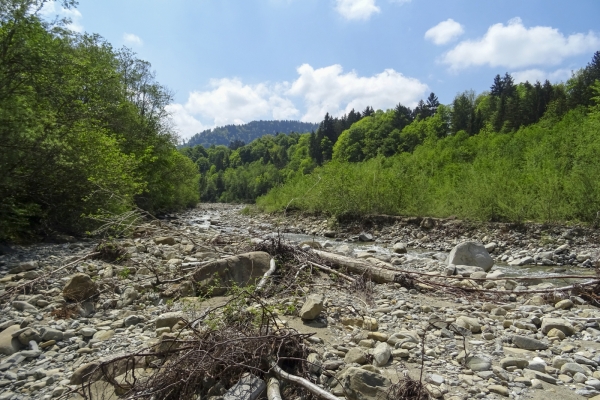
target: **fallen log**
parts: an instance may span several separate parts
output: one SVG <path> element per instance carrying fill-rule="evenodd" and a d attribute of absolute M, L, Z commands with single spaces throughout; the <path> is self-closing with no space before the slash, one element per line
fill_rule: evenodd
<path fill-rule="evenodd" d="M 268 382 L 267 385 L 267 396 L 268 400 L 282 400 L 282 398 L 280 392 L 280 385 L 278 379 L 271 377 Z"/>
<path fill-rule="evenodd" d="M 317 268 L 334 274 L 341 277 L 346 280 L 350 282 L 355 283 L 356 281 L 355 279 L 348 276 L 338 271 L 332 269 L 328 267 L 315 263 L 311 261 L 308 261 L 309 264 Z"/>
<path fill-rule="evenodd" d="M 340 400 L 340 398 L 335 396 L 307 380 L 301 377 L 287 373 L 278 366 L 276 361 L 272 360 L 270 363 L 271 370 L 275 375 L 281 379 L 294 383 L 308 390 L 308 391 L 322 399 L 329 400 Z"/>
<path fill-rule="evenodd" d="M 397 274 L 393 271 L 372 265 L 360 260 L 332 253 L 317 250 L 313 250 L 314 253 L 324 260 L 340 267 L 345 267 L 350 272 L 361 275 L 368 274 L 370 275 L 371 280 L 377 283 L 390 283 L 395 281 L 394 279 Z"/>

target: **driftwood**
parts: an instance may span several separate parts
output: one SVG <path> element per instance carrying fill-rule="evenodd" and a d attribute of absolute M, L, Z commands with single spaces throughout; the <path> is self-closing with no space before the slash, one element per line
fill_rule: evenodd
<path fill-rule="evenodd" d="M 322 399 L 329 400 L 341 400 L 339 398 L 321 388 L 307 380 L 301 377 L 287 373 L 278 366 L 276 361 L 272 360 L 270 363 L 271 370 L 275 375 L 281 379 L 294 383 L 304 388 L 313 394 L 317 396 Z"/>
<path fill-rule="evenodd" d="M 280 392 L 280 385 L 278 379 L 271 377 L 268 382 L 267 385 L 267 396 L 268 400 L 282 400 L 282 398 Z"/>
<path fill-rule="evenodd" d="M 333 264 L 344 267 L 350 272 L 361 275 L 366 274 L 364 273 L 370 274 L 371 280 L 377 283 L 390 283 L 395 281 L 394 279 L 397 274 L 390 270 L 379 267 L 354 258 L 317 250 L 313 250 L 315 254 L 319 256 L 322 259 Z"/>
<path fill-rule="evenodd" d="M 465 279 L 486 281 L 486 278 L 475 279 L 461 276 L 456 276 L 434 275 L 405 270 L 388 268 L 381 266 L 377 266 L 358 259 L 317 250 L 313 250 L 320 258 L 335 265 L 346 268 L 349 271 L 358 274 L 370 274 L 372 281 L 379 283 L 391 283 L 398 282 L 402 276 L 423 276 L 430 279 L 423 279 L 411 278 L 416 282 L 426 285 L 463 290 L 469 292 L 480 292 L 500 294 L 507 294 L 511 293 L 518 294 L 549 293 L 560 291 L 567 291 L 582 287 L 592 286 L 598 284 L 600 280 L 594 279 L 582 283 L 556 288 L 514 291 L 508 291 L 460 287 L 434 281 L 430 278 L 457 279 L 461 280 Z M 533 279 L 530 277 L 508 277 L 504 278 L 492 278 L 488 280 L 506 280 Z M 537 277 L 534 279 L 552 279 L 561 278 L 563 277 Z M 574 276 L 566 276 L 570 278 L 574 278 Z M 584 278 L 591 278 L 587 276 Z"/>
<path fill-rule="evenodd" d="M 340 272 L 325 266 L 315 263 L 311 261 L 308 261 L 309 264 L 315 267 L 320 269 L 334 274 L 341 277 L 346 280 L 350 282 L 355 283 L 356 281 L 355 279 L 344 274 Z"/>
<path fill-rule="evenodd" d="M 257 291 L 261 290 L 266 283 L 269 277 L 275 272 L 276 268 L 276 264 L 275 259 L 272 258 L 270 261 L 270 267 L 261 279 L 256 288 Z"/>

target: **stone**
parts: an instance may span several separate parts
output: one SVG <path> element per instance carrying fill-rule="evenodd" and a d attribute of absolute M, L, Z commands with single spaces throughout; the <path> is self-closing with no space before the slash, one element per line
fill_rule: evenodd
<path fill-rule="evenodd" d="M 547 344 L 540 341 L 526 336 L 514 335 L 512 339 L 513 344 L 522 349 L 529 350 L 544 350 L 548 348 Z"/>
<path fill-rule="evenodd" d="M 557 384 L 558 380 L 552 376 L 548 374 L 537 371 L 527 369 L 523 369 L 523 376 L 529 379 L 536 379 L 555 385 Z"/>
<path fill-rule="evenodd" d="M 467 367 L 471 369 L 473 371 L 488 371 L 492 369 L 492 366 L 491 361 L 486 358 L 479 356 L 471 356 L 466 358 L 466 363 Z"/>
<path fill-rule="evenodd" d="M 93 328 L 89 327 L 83 327 L 79 332 L 82 336 L 86 338 L 93 337 L 97 332 L 97 330 Z"/>
<path fill-rule="evenodd" d="M 93 335 L 93 339 L 101 341 L 109 340 L 110 339 L 115 335 L 115 331 L 113 330 L 103 330 L 97 332 Z"/>
<path fill-rule="evenodd" d="M 361 232 L 358 237 L 359 241 L 364 242 L 370 242 L 374 240 L 373 235 L 370 234 L 365 232 Z"/>
<path fill-rule="evenodd" d="M 43 342 L 52 340 L 59 341 L 63 340 L 64 334 L 63 332 L 56 329 L 47 327 L 43 327 L 40 331 L 41 331 L 41 338 Z"/>
<path fill-rule="evenodd" d="M 385 399 L 392 381 L 377 373 L 360 368 L 350 367 L 338 376 L 339 381 L 344 390 L 344 394 L 348 400 L 376 400 Z"/>
<path fill-rule="evenodd" d="M 377 367 L 381 367 L 387 364 L 391 355 L 391 349 L 388 344 L 384 342 L 380 342 L 373 351 L 373 365 Z"/>
<path fill-rule="evenodd" d="M 479 267 L 487 272 L 492 268 L 494 261 L 482 244 L 474 242 L 463 242 L 453 248 L 448 257 L 448 264 L 472 266 Z"/>
<path fill-rule="evenodd" d="M 180 321 L 181 321 L 183 317 L 182 313 L 178 312 L 168 312 L 170 313 L 165 313 L 161 315 L 156 319 L 155 324 L 155 328 L 157 329 L 166 327 L 171 328 Z"/>
<path fill-rule="evenodd" d="M 483 268 L 475 266 L 457 265 L 450 264 L 449 267 L 454 269 L 451 275 L 453 274 L 465 277 L 471 277 L 471 275 L 481 272 L 486 272 Z"/>
<path fill-rule="evenodd" d="M 380 332 L 368 332 L 367 337 L 368 339 L 372 339 L 381 342 L 387 342 L 389 338 L 389 337 L 386 333 Z"/>
<path fill-rule="evenodd" d="M 465 316 L 459 316 L 456 320 L 455 324 L 460 327 L 465 328 L 469 330 L 473 333 L 477 333 L 481 332 L 481 326 L 479 320 L 476 318 L 469 317 Z"/>
<path fill-rule="evenodd" d="M 491 385 L 486 388 L 490 391 L 490 392 L 502 395 L 503 396 L 508 397 L 510 393 L 507 387 L 500 385 Z"/>
<path fill-rule="evenodd" d="M 198 268 L 192 275 L 191 280 L 196 283 L 201 294 L 206 294 L 209 290 L 212 296 L 217 296 L 224 295 L 227 291 L 227 286 L 234 284 L 241 287 L 257 283 L 269 269 L 271 257 L 267 252 L 250 252 L 213 261 Z"/>
<path fill-rule="evenodd" d="M 526 359 L 507 357 L 508 358 L 501 359 L 500 362 L 500 366 L 505 369 L 509 367 L 515 367 L 519 369 L 522 369 L 528 366 L 528 362 Z"/>
<path fill-rule="evenodd" d="M 37 307 L 25 301 L 13 301 L 12 304 L 13 308 L 14 308 L 19 311 L 25 311 L 34 312 L 34 313 L 38 311 Z"/>
<path fill-rule="evenodd" d="M 84 382 L 86 382 L 89 380 L 95 381 L 99 379 L 101 375 L 101 372 L 97 370 L 101 362 L 95 361 L 82 365 L 75 370 L 72 375 L 69 382 L 70 385 L 80 385 Z"/>
<path fill-rule="evenodd" d="M 13 333 L 17 332 L 21 329 L 20 325 L 13 325 L 0 332 L 0 354 L 7 355 L 11 355 L 17 352 L 23 348 L 23 346 L 19 340 L 19 339 L 15 337 L 13 339 Z"/>
<path fill-rule="evenodd" d="M 17 265 L 13 267 L 9 270 L 9 274 L 16 274 L 24 272 L 33 270 L 38 268 L 39 264 L 37 261 L 29 261 L 25 262 L 22 262 Z"/>
<path fill-rule="evenodd" d="M 302 307 L 299 313 L 300 318 L 307 320 L 312 320 L 316 318 L 320 314 L 323 309 L 324 298 L 322 294 L 310 294 Z"/>
<path fill-rule="evenodd" d="M 145 317 L 138 315 L 130 315 L 123 320 L 123 324 L 125 327 L 132 326 L 145 321 Z"/>
<path fill-rule="evenodd" d="M 541 329 L 542 333 L 547 334 L 551 329 L 555 328 L 561 330 L 566 336 L 570 336 L 574 334 L 575 330 L 571 323 L 565 320 L 566 319 L 543 317 L 542 322 Z"/>
<path fill-rule="evenodd" d="M 167 245 L 172 246 L 176 244 L 176 241 L 174 237 L 155 237 L 154 240 L 155 244 L 160 245 Z"/>
<path fill-rule="evenodd" d="M 583 365 L 576 363 L 572 362 L 568 362 L 568 363 L 563 364 L 560 369 L 560 373 L 572 376 L 577 373 L 582 373 L 587 376 L 592 374 L 589 368 Z"/>
<path fill-rule="evenodd" d="M 549 332 L 548 330 L 547 336 L 550 338 L 556 338 L 560 340 L 566 339 L 565 338 L 566 336 L 564 332 L 556 328 L 552 328 Z"/>
<path fill-rule="evenodd" d="M 256 400 L 266 391 L 266 384 L 263 380 L 252 374 L 247 373 L 232 387 L 223 395 L 223 400 Z"/>
<path fill-rule="evenodd" d="M 121 295 L 121 299 L 122 305 L 123 307 L 132 305 L 138 297 L 139 295 L 136 289 L 128 285 L 125 289 Z"/>
<path fill-rule="evenodd" d="M 38 331 L 35 330 L 31 328 L 28 327 L 19 332 L 18 336 L 16 336 L 20 342 L 23 346 L 27 346 L 29 345 L 31 341 L 39 342 L 41 341 L 41 337 Z"/>
<path fill-rule="evenodd" d="M 407 252 L 407 247 L 406 243 L 398 242 L 393 245 L 393 252 L 397 254 L 406 254 Z"/>
<path fill-rule="evenodd" d="M 537 379 L 531 379 L 530 384 L 532 389 L 543 389 L 543 385 L 541 380 Z M 515 380 L 516 382 L 516 379 Z"/>
<path fill-rule="evenodd" d="M 535 263 L 535 260 L 532 258 L 534 257 L 526 256 L 509 262 L 509 265 L 514 266 L 518 266 L 527 265 Z"/>
<path fill-rule="evenodd" d="M 78 273 L 71 276 L 69 280 L 63 289 L 63 297 L 68 300 L 79 302 L 89 299 L 95 296 L 99 293 L 98 288 L 96 284 L 88 274 Z"/>
<path fill-rule="evenodd" d="M 367 359 L 366 354 L 361 348 L 357 347 L 353 348 L 351 348 L 346 354 L 344 358 L 345 363 L 349 364 L 354 363 L 363 364 L 365 363 Z"/>
<path fill-rule="evenodd" d="M 527 368 L 531 370 L 533 370 L 541 372 L 546 372 L 546 366 L 547 366 L 544 360 L 539 357 L 535 357 L 530 361 L 529 362 Z"/>
<path fill-rule="evenodd" d="M 555 308 L 560 309 L 568 309 L 574 306 L 574 305 L 573 301 L 569 299 L 565 299 L 560 301 L 555 304 Z"/>
<path fill-rule="evenodd" d="M 307 358 L 308 370 L 312 373 L 317 375 L 320 374 L 322 363 L 320 359 L 320 357 L 318 353 L 310 353 Z"/>

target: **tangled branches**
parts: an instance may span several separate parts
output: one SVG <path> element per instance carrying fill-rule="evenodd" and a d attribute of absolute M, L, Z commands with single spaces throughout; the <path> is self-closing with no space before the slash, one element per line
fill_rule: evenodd
<path fill-rule="evenodd" d="M 195 399 L 207 396 L 221 395 L 248 373 L 268 381 L 274 359 L 278 368 L 296 376 L 308 375 L 306 360 L 309 351 L 303 342 L 311 334 L 302 334 L 280 326 L 272 311 L 248 289 L 240 289 L 226 305 L 208 310 L 195 320 L 179 322 L 184 328 L 163 336 L 159 342 L 147 350 L 101 363 L 89 376 L 110 383 L 121 396 L 128 399 Z M 92 398 L 92 379 L 82 386 L 82 394 L 88 398 Z M 311 395 L 302 387 L 292 389 L 298 394 Z M 247 308 L 247 302 L 254 302 L 254 306 Z"/>

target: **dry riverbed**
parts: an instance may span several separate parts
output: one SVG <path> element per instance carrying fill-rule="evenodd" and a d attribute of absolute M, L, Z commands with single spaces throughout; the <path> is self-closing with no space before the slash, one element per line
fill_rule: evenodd
<path fill-rule="evenodd" d="M 566 399 L 589 398 L 600 395 L 600 311 L 593 304 L 594 288 L 577 291 L 554 289 L 592 280 L 598 265 L 600 233 L 590 228 L 534 225 L 473 224 L 451 219 L 375 217 L 342 223 L 314 216 L 257 214 L 250 208 L 227 205 L 202 205 L 197 209 L 139 227 L 133 238 L 116 241 L 115 253 L 99 248 L 97 240 L 13 247 L 0 257 L 0 399 L 81 398 L 86 375 L 97 362 L 149 349 L 174 335 L 182 338 L 195 332 L 184 323 L 227 303 L 229 297 L 198 298 L 201 290 L 196 283 L 210 279 L 196 271 L 232 256 L 250 252 L 266 238 L 283 239 L 310 254 L 313 248 L 349 257 L 405 279 L 379 285 L 346 272 L 354 282 L 308 263 L 301 271 L 311 279 L 282 294 L 272 293 L 261 300 L 275 314 L 277 326 L 314 335 L 304 341 L 311 362 L 306 377 L 335 396 L 351 399 L 385 398 L 390 386 L 408 376 L 422 380 L 432 397 L 448 399 Z M 449 265 L 450 251 L 462 242 L 478 242 L 491 257 L 493 267 L 487 271 Z M 97 382 L 91 392 L 94 398 L 116 398 L 114 385 Z M 229 388 L 216 385 L 208 397 L 214 400 L 230 398 Z M 248 257 L 252 265 L 266 264 L 260 255 Z M 250 271 L 244 279 L 260 278 L 264 272 Z M 423 275 L 408 275 L 401 271 L 415 272 Z M 249 308 L 261 306 L 249 301 Z M 574 275 L 588 278 L 566 279 Z M 116 394 L 128 393 L 122 387 Z"/>

